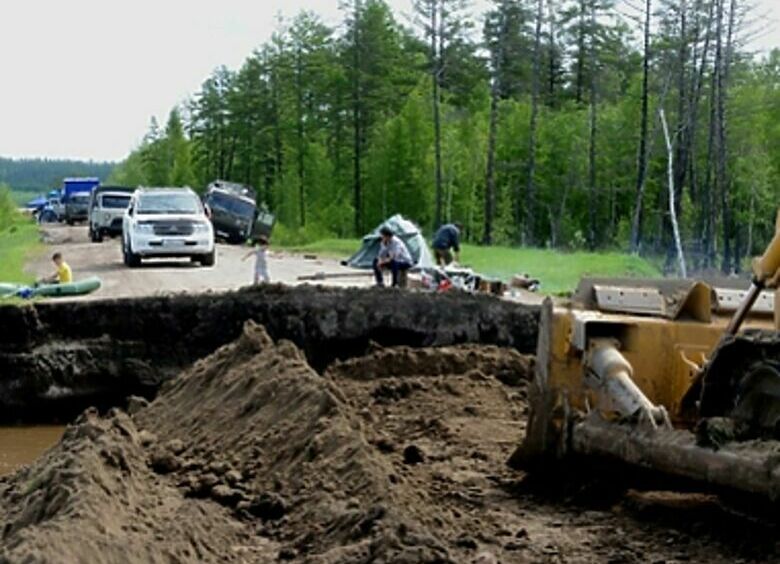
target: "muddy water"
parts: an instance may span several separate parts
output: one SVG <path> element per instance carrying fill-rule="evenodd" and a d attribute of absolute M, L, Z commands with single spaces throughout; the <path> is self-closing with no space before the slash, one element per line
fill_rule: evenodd
<path fill-rule="evenodd" d="M 23 465 L 31 463 L 47 449 L 58 441 L 66 428 L 62 426 L 38 426 L 20 427 L 0 427 L 0 475 L 8 475 Z"/>

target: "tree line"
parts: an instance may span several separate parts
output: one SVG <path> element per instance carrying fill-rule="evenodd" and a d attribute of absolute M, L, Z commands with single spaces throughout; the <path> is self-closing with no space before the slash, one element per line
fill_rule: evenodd
<path fill-rule="evenodd" d="M 145 140 L 112 175 L 122 183 L 203 186 L 218 177 L 252 185 L 286 230 L 304 237 L 360 235 L 392 213 L 403 213 L 428 230 L 453 219 L 465 224 L 467 239 L 487 244 L 517 244 L 564 248 L 613 248 L 666 256 L 670 271 L 678 267 L 680 254 L 696 269 L 740 270 L 746 257 L 759 251 L 773 229 L 780 174 L 780 153 L 772 150 L 780 139 L 780 51 L 759 58 L 749 51 L 752 17 L 746 0 L 497 0 L 479 22 L 468 0 L 412 0 L 412 18 L 398 18 L 383 0 L 350 0 L 344 7 L 342 24 L 332 28 L 308 10 L 281 24 L 271 38 L 248 57 L 240 69 L 217 68 L 185 105 L 173 109 L 164 128 L 153 121 Z"/>
<path fill-rule="evenodd" d="M 115 163 L 54 159 L 13 159 L 0 157 L 0 183 L 4 183 L 16 190 L 32 192 L 44 192 L 61 186 L 63 178 L 84 176 L 105 179 L 110 175 Z"/>

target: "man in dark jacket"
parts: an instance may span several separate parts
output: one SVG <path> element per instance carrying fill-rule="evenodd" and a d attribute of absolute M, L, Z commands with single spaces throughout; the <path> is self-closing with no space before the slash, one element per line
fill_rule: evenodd
<path fill-rule="evenodd" d="M 446 266 L 453 262 L 453 258 L 457 262 L 459 262 L 460 245 L 460 238 L 462 230 L 462 226 L 459 222 L 452 224 L 444 224 L 436 231 L 433 241 L 433 247 L 436 261 L 439 266 Z"/>

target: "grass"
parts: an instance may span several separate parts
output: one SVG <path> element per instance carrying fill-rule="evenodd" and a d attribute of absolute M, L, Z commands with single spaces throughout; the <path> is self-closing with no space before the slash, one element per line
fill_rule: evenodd
<path fill-rule="evenodd" d="M 31 221 L 24 220 L 18 222 L 7 228 L 0 227 L 0 271 L 0 282 L 25 283 L 30 283 L 34 281 L 34 277 L 24 271 L 24 267 L 31 254 L 41 247 L 37 226 Z"/>
<path fill-rule="evenodd" d="M 281 245 L 282 249 L 290 252 L 306 254 L 315 254 L 327 257 L 346 258 L 352 255 L 360 248 L 362 241 L 358 239 L 324 239 L 315 242 L 297 245 Z"/>
<path fill-rule="evenodd" d="M 615 252 L 591 253 L 582 251 L 568 252 L 540 249 L 500 247 L 485 247 L 473 245 L 464 245 L 461 254 L 462 263 L 485 275 L 506 280 L 516 274 L 525 273 L 540 280 L 542 291 L 549 294 L 555 294 L 573 291 L 582 276 L 635 277 L 661 277 L 660 269 L 641 257 Z M 356 239 L 325 239 L 313 243 L 283 247 L 284 249 L 292 252 L 316 254 L 322 256 L 345 258 L 351 255 L 359 248 L 361 241 Z"/>
<path fill-rule="evenodd" d="M 18 206 L 22 206 L 28 202 L 32 200 L 41 196 L 45 195 L 47 191 L 39 191 L 15 190 L 11 190 L 10 194 L 13 200 Z"/>
<path fill-rule="evenodd" d="M 546 293 L 559 293 L 573 291 L 582 276 L 629 277 L 660 277 L 661 274 L 657 267 L 641 257 L 615 252 L 592 253 L 583 251 L 567 252 L 542 249 L 495 247 L 482 247 L 464 244 L 461 255 L 461 262 L 479 272 L 492 277 L 506 279 L 516 274 L 525 273 L 541 281 L 541 289 Z"/>

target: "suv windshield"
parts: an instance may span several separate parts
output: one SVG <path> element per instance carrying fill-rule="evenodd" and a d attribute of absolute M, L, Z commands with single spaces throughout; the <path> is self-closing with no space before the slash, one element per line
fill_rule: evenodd
<path fill-rule="evenodd" d="M 208 197 L 209 205 L 213 208 L 220 208 L 237 216 L 251 219 L 254 217 L 255 209 L 255 205 L 247 201 L 234 197 L 229 196 L 220 192 L 212 192 Z"/>
<path fill-rule="evenodd" d="M 203 210 L 197 197 L 190 193 L 182 193 L 154 193 L 144 194 L 140 196 L 137 209 L 138 214 L 198 214 Z"/>
<path fill-rule="evenodd" d="M 130 196 L 112 195 L 104 195 L 101 200 L 101 205 L 103 208 L 122 209 L 127 208 L 130 200 Z"/>

